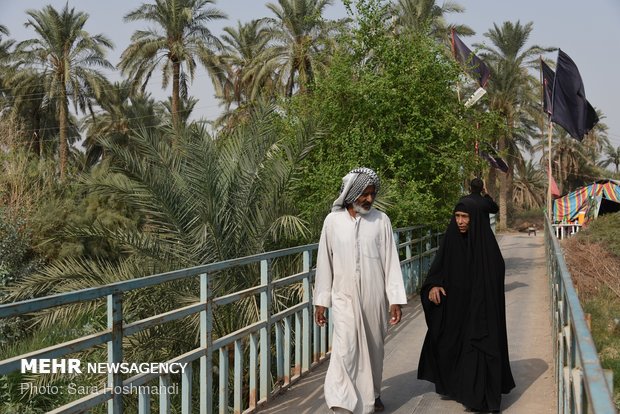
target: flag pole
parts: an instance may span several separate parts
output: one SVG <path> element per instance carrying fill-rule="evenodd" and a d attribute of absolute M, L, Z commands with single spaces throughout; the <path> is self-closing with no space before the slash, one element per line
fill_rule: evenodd
<path fill-rule="evenodd" d="M 548 164 L 547 168 L 548 176 L 547 201 L 547 210 L 550 223 L 552 223 L 553 219 L 552 200 L 551 181 L 552 177 L 551 162 L 551 157 L 552 135 L 553 125 L 549 115 L 548 116 Z M 539 58 L 539 65 L 540 69 L 539 74 L 540 78 L 542 102 L 544 107 L 545 98 L 544 83 L 544 79 L 542 65 L 543 60 L 541 55 Z"/>
<path fill-rule="evenodd" d="M 553 225 L 553 217 L 552 194 L 551 188 L 552 170 L 551 152 L 552 148 L 552 141 L 553 123 L 549 118 L 548 129 L 548 178 L 547 201 L 547 207 L 549 220 Z"/>

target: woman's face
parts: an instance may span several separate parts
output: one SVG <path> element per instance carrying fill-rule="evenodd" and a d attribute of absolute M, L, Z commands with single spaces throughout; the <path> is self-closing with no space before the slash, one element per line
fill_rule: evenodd
<path fill-rule="evenodd" d="M 456 211 L 454 214 L 456 222 L 458 228 L 460 233 L 466 233 L 468 230 L 470 221 L 470 217 L 468 213 L 460 211 Z"/>

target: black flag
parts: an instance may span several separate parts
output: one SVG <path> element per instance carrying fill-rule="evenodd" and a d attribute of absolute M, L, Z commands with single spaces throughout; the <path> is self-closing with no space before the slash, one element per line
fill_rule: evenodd
<path fill-rule="evenodd" d="M 485 151 L 480 151 L 480 154 L 479 152 L 480 157 L 484 159 L 494 168 L 498 169 L 503 172 L 506 173 L 508 172 L 509 168 L 503 159 L 498 156 L 494 155 L 496 156 L 491 155 Z"/>
<path fill-rule="evenodd" d="M 586 101 L 587 105 L 586 120 L 586 126 L 587 130 L 586 134 L 588 132 L 598 123 L 599 119 L 595 109 L 592 106 L 588 101 Z"/>
<path fill-rule="evenodd" d="M 543 110 L 544 112 L 550 115 L 551 114 L 552 102 L 553 87 L 555 75 L 554 71 L 541 59 L 542 80 L 543 98 L 542 96 Z"/>
<path fill-rule="evenodd" d="M 588 102 L 586 98 L 583 82 L 576 65 L 570 57 L 559 49 L 558 54 L 552 102 L 551 121 L 560 125 L 574 138 L 580 141 L 583 139 L 584 135 L 588 133 L 598 121 L 595 111 Z"/>
<path fill-rule="evenodd" d="M 489 69 L 483 61 L 479 58 L 466 46 L 452 29 L 451 36 L 452 51 L 455 58 L 458 62 L 465 66 L 466 70 L 478 83 L 481 88 L 485 87 L 490 75 Z"/>
<path fill-rule="evenodd" d="M 485 151 L 481 151 L 479 154 L 481 158 L 485 159 L 493 168 L 499 169 L 499 166 L 495 159 Z"/>
<path fill-rule="evenodd" d="M 503 159 L 497 156 L 494 157 L 499 169 L 503 172 L 506 173 L 508 172 L 509 168 L 508 166 Z"/>

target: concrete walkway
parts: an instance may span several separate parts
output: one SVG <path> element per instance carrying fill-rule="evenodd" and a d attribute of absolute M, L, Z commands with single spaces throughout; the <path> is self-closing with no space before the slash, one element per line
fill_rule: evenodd
<path fill-rule="evenodd" d="M 506 278 L 505 282 L 508 337 L 511 366 L 516 385 L 510 394 L 502 396 L 502 412 L 518 414 L 535 413 L 556 413 L 556 394 L 553 371 L 552 341 L 550 323 L 549 292 L 544 253 L 544 240 L 541 233 L 537 236 L 509 233 L 500 235 L 498 239 L 506 264 Z M 386 346 L 382 399 L 386 407 L 384 413 L 436 413 L 447 414 L 465 412 L 464 406 L 454 401 L 441 399 L 434 391 L 434 385 L 425 381 L 417 380 L 417 365 L 426 329 L 422 308 L 418 296 L 403 308 L 404 316 L 403 321 L 390 331 Z M 330 413 L 323 398 L 323 382 L 328 363 L 324 363 L 308 374 L 284 393 L 276 397 L 260 410 L 261 413 L 290 413 L 301 414 Z"/>

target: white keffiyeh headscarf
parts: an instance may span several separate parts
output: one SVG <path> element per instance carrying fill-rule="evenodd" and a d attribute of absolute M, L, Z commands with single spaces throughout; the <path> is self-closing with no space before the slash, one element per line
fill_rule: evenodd
<path fill-rule="evenodd" d="M 361 167 L 352 170 L 343 178 L 339 196 L 332 205 L 332 211 L 336 211 L 343 208 L 348 205 L 352 204 L 363 192 L 365 188 L 372 184 L 375 188 L 375 192 L 378 193 L 380 188 L 380 180 L 377 174 L 371 169 L 365 167 Z"/>

